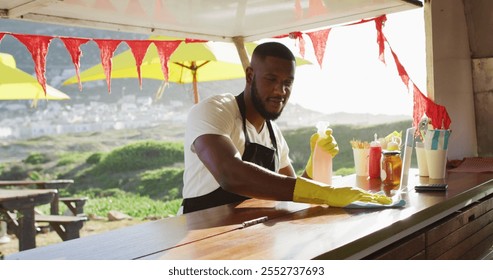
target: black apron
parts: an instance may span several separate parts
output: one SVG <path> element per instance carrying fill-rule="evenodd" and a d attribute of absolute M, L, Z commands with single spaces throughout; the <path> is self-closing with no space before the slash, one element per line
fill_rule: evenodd
<path fill-rule="evenodd" d="M 277 144 L 270 120 L 266 121 L 269 132 L 270 138 L 274 148 L 269 148 L 259 144 L 250 142 L 246 129 L 246 112 L 243 94 L 242 92 L 240 95 L 236 96 L 236 100 L 239 107 L 243 122 L 243 131 L 245 135 L 245 147 L 242 160 L 254 163 L 275 172 L 278 168 L 279 160 L 277 153 Z M 183 213 L 188 213 L 217 206 L 242 201 L 250 198 L 232 193 L 225 190 L 220 186 L 214 191 L 198 197 L 190 198 L 185 198 L 182 203 L 183 207 Z"/>

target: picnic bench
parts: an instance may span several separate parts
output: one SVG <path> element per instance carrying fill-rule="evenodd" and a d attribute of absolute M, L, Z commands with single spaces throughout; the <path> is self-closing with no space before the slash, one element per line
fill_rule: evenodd
<path fill-rule="evenodd" d="M 57 232 L 61 239 L 64 241 L 80 237 L 80 230 L 87 219 L 83 209 L 84 205 L 88 198 L 86 197 L 59 197 L 58 190 L 71 184 L 75 181 L 69 179 L 49 180 L 44 181 L 40 180 L 1 181 L 0 182 L 0 187 L 5 187 L 9 186 L 18 187 L 36 186 L 37 189 L 44 190 L 52 190 L 52 196 L 47 203 L 50 203 L 50 215 L 33 214 L 33 227 L 35 228 L 41 224 L 45 224 Z M 17 236 L 22 229 L 19 225 L 19 219 L 12 213 L 5 211 L 9 219 L 9 225 Z M 74 216 L 67 216 L 59 215 L 59 204 L 60 202 L 65 204 Z M 28 245 L 19 247 L 19 250 L 28 249 L 35 247 L 35 241 L 32 241 L 29 235 L 29 241 L 22 241 Z M 29 189 L 18 189 L 18 192 L 26 191 Z M 32 213 L 29 212 L 29 220 Z M 39 203 L 39 205 L 45 203 Z"/>
<path fill-rule="evenodd" d="M 41 215 L 37 214 L 35 217 L 35 221 L 39 223 L 47 222 L 57 233 L 63 241 L 74 239 L 80 237 L 80 230 L 83 226 L 83 222 L 87 220 L 87 217 L 83 216 L 73 216 L 51 215 Z"/>
<path fill-rule="evenodd" d="M 85 216 L 84 211 L 84 206 L 86 202 L 89 199 L 86 197 L 60 197 L 58 200 L 66 205 L 70 211 L 71 211 L 74 216 Z"/>
<path fill-rule="evenodd" d="M 60 179 L 56 180 L 16 180 L 0 181 L 0 187 L 5 187 L 9 186 L 20 187 L 36 186 L 37 189 L 53 189 L 58 190 L 56 194 L 50 205 L 50 215 L 59 215 L 59 204 L 60 202 L 64 203 L 74 216 L 80 216 L 84 214 L 83 208 L 88 198 L 86 197 L 60 197 L 58 193 L 61 188 L 64 188 L 75 182 L 71 179 Z"/>
<path fill-rule="evenodd" d="M 6 190 L 0 189 L 0 213 L 9 224 L 9 229 L 12 230 L 19 240 L 19 250 L 24 250 L 31 249 L 36 247 L 36 242 L 35 238 L 36 234 L 34 207 L 40 205 L 50 203 L 55 195 L 56 190 Z"/>

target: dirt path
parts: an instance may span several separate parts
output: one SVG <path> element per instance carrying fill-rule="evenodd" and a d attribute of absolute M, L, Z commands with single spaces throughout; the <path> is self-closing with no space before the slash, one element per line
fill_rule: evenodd
<path fill-rule="evenodd" d="M 80 232 L 81 236 L 82 237 L 100 233 L 107 231 L 116 229 L 145 222 L 148 222 L 135 219 L 131 220 L 111 221 L 102 220 L 104 221 L 87 221 L 84 225 Z M 61 238 L 57 234 L 56 232 L 52 231 L 47 233 L 38 233 L 36 237 L 36 243 L 37 247 L 47 246 L 48 245 L 57 243 L 62 242 Z M 9 235 L 11 241 L 5 244 L 0 244 L 0 255 L 7 255 L 12 254 L 18 252 L 18 239 L 13 235 Z"/>

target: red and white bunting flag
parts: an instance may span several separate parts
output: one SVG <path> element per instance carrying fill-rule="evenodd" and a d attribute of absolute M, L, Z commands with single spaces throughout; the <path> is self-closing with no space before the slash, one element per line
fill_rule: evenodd
<path fill-rule="evenodd" d="M 176 40 L 178 41 L 153 41 L 157 49 L 160 58 L 161 66 L 162 71 L 164 76 L 164 79 L 167 83 L 169 75 L 168 70 L 168 63 L 169 59 L 173 53 L 178 47 L 182 42 L 181 40 Z"/>
<path fill-rule="evenodd" d="M 112 63 L 112 59 L 114 52 L 122 40 L 99 39 L 95 39 L 94 41 L 98 46 L 100 50 L 101 61 L 105 74 L 108 87 L 108 91 L 110 94 L 111 90 L 111 77 Z"/>
<path fill-rule="evenodd" d="M 137 71 L 138 75 L 140 89 L 142 90 L 141 66 L 144 58 L 147 52 L 148 48 L 152 41 L 144 40 L 127 40 L 129 41 L 124 41 L 127 43 L 131 50 L 136 62 Z"/>
<path fill-rule="evenodd" d="M 318 31 L 307 33 L 311 40 L 313 45 L 315 55 L 319 64 L 320 68 L 322 68 L 322 65 L 326 47 L 326 42 L 327 44 L 329 34 L 331 30 L 330 28 Z"/>
<path fill-rule="evenodd" d="M 375 22 L 377 33 L 377 43 L 379 46 L 379 59 L 385 64 L 386 64 L 385 59 L 384 48 L 385 50 L 385 43 L 386 39 L 383 32 L 383 26 L 386 20 L 386 16 L 384 15 L 377 18 L 375 18 Z"/>
<path fill-rule="evenodd" d="M 75 68 L 79 86 L 79 90 L 81 91 L 82 90 L 82 86 L 80 78 L 80 58 L 82 54 L 82 52 L 80 48 L 80 46 L 88 42 L 90 39 L 81 38 L 61 37 L 60 37 L 71 57 L 73 63 Z"/>
<path fill-rule="evenodd" d="M 51 41 L 54 37 L 50 36 L 33 35 L 19 34 L 11 34 L 16 38 L 22 43 L 23 43 L 31 54 L 34 64 L 36 76 L 38 81 L 42 87 L 46 96 L 46 80 L 45 76 L 46 68 L 46 56 L 48 52 L 49 45 Z"/>

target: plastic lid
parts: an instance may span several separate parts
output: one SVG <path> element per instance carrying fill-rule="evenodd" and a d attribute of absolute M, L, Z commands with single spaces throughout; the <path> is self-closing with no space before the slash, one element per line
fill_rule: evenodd
<path fill-rule="evenodd" d="M 399 144 L 400 143 L 396 142 L 394 135 L 391 142 L 387 144 L 387 150 L 399 150 Z"/>

